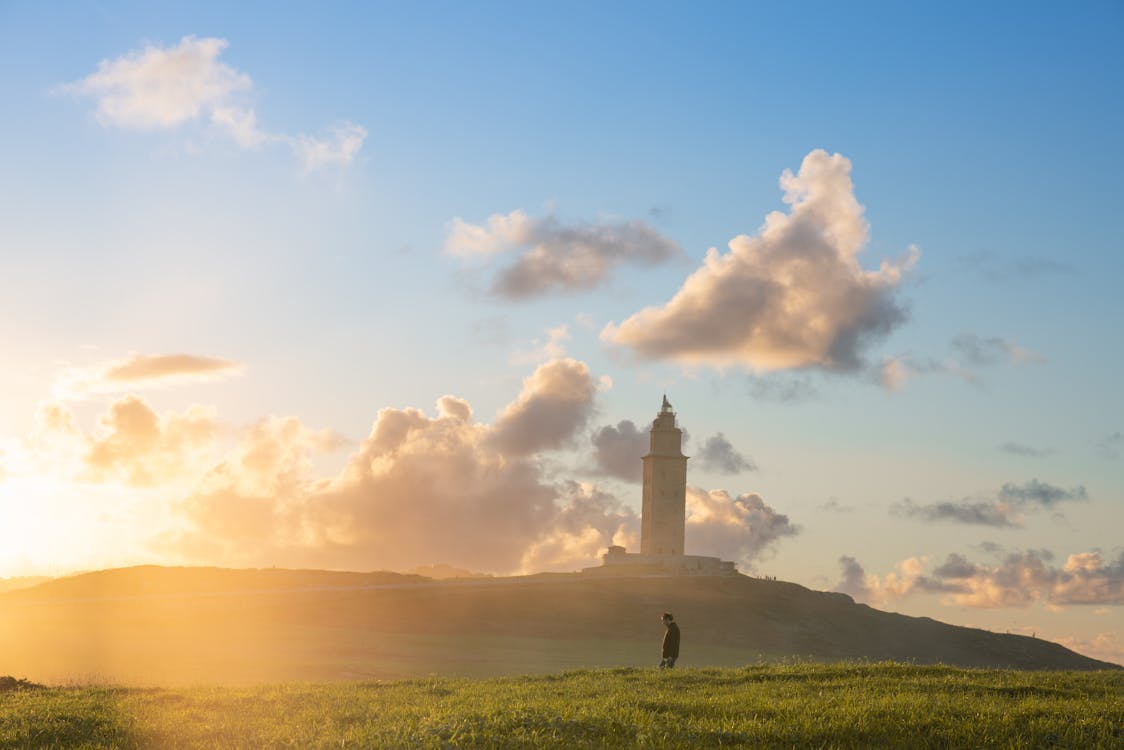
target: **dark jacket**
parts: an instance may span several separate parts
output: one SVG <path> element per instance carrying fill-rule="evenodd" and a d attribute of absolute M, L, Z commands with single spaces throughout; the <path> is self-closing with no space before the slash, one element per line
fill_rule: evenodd
<path fill-rule="evenodd" d="M 662 645 L 662 658 L 667 658 L 671 657 L 678 658 L 679 654 L 680 640 L 680 630 L 678 626 L 675 622 L 666 623 L 666 630 Z"/>

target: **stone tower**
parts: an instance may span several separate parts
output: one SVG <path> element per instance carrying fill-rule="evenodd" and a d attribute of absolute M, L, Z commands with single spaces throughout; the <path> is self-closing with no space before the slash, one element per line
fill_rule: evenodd
<path fill-rule="evenodd" d="M 684 555 L 684 543 L 687 458 L 681 453 L 682 432 L 676 425 L 675 414 L 665 394 L 662 407 L 652 425 L 650 436 L 650 448 L 648 454 L 642 457 L 643 475 L 641 553 L 645 555 Z"/>

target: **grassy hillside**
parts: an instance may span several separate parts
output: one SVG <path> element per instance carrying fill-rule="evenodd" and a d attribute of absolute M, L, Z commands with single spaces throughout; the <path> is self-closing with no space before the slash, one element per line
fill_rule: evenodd
<path fill-rule="evenodd" d="M 44 579 L 30 586 L 22 586 L 8 596 L 8 601 L 118 598 L 122 597 L 163 596 L 206 593 L 215 594 L 304 589 L 362 587 L 366 586 L 425 583 L 428 579 L 422 576 L 384 572 L 363 573 L 316 570 L 264 569 L 235 569 L 212 567 L 174 567 L 143 565 L 98 571 L 51 579 Z"/>
<path fill-rule="evenodd" d="M 707 748 L 726 747 L 1036 747 L 1111 748 L 1124 746 L 1124 672 L 1028 672 L 968 670 L 937 666 L 800 664 L 784 666 L 685 670 L 627 669 L 571 672 L 559 675 L 486 680 L 428 679 L 395 683 L 302 684 L 237 688 L 154 689 L 88 688 L 23 689 L 0 693 L 0 747 L 25 748 L 289 748 L 390 747 L 429 748 L 562 747 L 570 748 L 643 747 Z"/>
<path fill-rule="evenodd" d="M 1039 669 L 1095 669 L 1113 666 L 1089 659 L 1047 641 L 966 628 L 874 610 L 838 594 L 811 591 L 795 584 L 746 578 L 604 578 L 561 575 L 445 582 L 396 575 L 301 571 L 135 568 L 55 580 L 36 588 L 0 595 L 0 671 L 54 684 L 74 679 L 135 685 L 252 684 L 265 682 L 394 679 L 433 675 L 483 677 L 600 667 L 645 666 L 657 663 L 662 611 L 673 610 L 683 630 L 683 666 L 740 666 L 799 658 L 826 661 L 855 659 Z"/>

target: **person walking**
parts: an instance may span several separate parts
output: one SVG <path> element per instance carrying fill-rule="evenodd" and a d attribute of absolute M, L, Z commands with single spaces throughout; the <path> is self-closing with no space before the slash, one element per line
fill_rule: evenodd
<path fill-rule="evenodd" d="M 671 613 L 663 613 L 662 620 L 666 629 L 662 644 L 662 658 L 660 664 L 661 669 L 669 669 L 673 668 L 679 655 L 680 641 L 680 630 Z"/>

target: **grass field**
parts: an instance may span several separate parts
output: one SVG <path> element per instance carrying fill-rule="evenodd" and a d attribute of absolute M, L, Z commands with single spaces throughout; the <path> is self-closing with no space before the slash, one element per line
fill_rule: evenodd
<path fill-rule="evenodd" d="M 552 747 L 1023 747 L 1124 748 L 1124 672 L 1025 672 L 892 664 L 800 664 L 724 669 L 687 669 L 664 673 L 654 669 L 583 670 L 554 675 L 483 680 L 441 678 L 382 683 L 290 684 L 241 688 L 144 689 L 109 687 L 72 687 L 10 690 L 0 694 L 0 748 L 127 748 Z"/>

